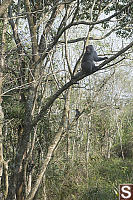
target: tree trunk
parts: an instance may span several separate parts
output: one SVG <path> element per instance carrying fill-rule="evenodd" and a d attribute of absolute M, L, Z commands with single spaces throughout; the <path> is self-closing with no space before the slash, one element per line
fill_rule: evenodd
<path fill-rule="evenodd" d="M 66 122 L 66 118 L 68 111 L 69 105 L 68 107 L 69 101 L 68 102 L 66 98 L 66 101 L 63 113 L 62 119 L 60 123 L 60 126 L 58 132 L 53 141 L 51 145 L 49 146 L 48 151 L 46 158 L 43 163 L 39 174 L 37 176 L 36 181 L 34 185 L 31 190 L 30 194 L 27 196 L 26 200 L 32 200 L 34 198 L 37 191 L 44 176 L 48 165 L 56 148 L 60 141 L 62 137 L 63 132 L 64 133 L 63 129 L 64 131 L 64 126 Z"/>
<path fill-rule="evenodd" d="M 0 191 L 2 195 L 3 191 L 1 191 L 2 185 L 1 187 L 2 181 L 1 183 L 2 179 L 1 181 L 3 174 L 3 168 L 4 164 L 3 155 L 3 139 L 2 130 L 3 124 L 4 114 L 2 108 L 2 90 L 3 74 L 3 70 L 5 66 L 5 51 L 6 39 L 5 35 L 7 27 L 7 16 L 8 15 L 4 14 L 5 21 L 4 19 L 3 24 L 2 41 L 1 55 L 0 66 L 1 64 L 0 69 Z M 6 188 L 5 195 L 7 195 L 8 188 Z M 8 183 L 5 183 L 6 187 L 8 186 Z M 6 169 L 8 169 L 7 164 L 6 162 Z M 8 180 L 7 178 L 6 181 Z"/>

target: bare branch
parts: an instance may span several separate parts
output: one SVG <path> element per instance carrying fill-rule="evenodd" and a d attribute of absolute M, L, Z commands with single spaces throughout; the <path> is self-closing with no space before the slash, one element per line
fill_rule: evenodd
<path fill-rule="evenodd" d="M 34 120 L 32 124 L 32 126 L 35 126 L 37 123 L 42 117 L 47 110 L 59 96 L 60 94 L 66 90 L 72 85 L 78 81 L 83 79 L 85 77 L 92 74 L 92 73 L 87 75 L 85 73 L 84 75 L 82 71 L 80 72 L 74 76 L 74 78 L 72 79 L 61 88 L 53 95 L 50 97 L 48 101 L 44 106 L 37 117 Z M 125 52 L 130 48 L 133 46 L 133 42 L 131 42 L 131 43 L 117 53 L 105 61 L 100 64 L 98 68 L 98 70 L 94 70 L 93 73 L 94 73 L 101 69 L 104 66 L 109 63 L 113 60 L 118 57 Z"/>
<path fill-rule="evenodd" d="M 117 16 L 123 12 L 125 10 L 131 5 L 132 5 L 133 1 L 133 0 L 130 1 L 130 2 L 119 11 L 108 17 L 104 19 L 98 21 L 92 22 L 83 21 L 75 22 L 71 23 L 64 28 L 65 30 L 61 30 L 64 31 L 67 29 L 73 26 L 80 25 L 80 24 L 85 25 L 94 25 L 99 24 L 109 21 L 111 21 L 109 20 Z"/>
<path fill-rule="evenodd" d="M 80 63 L 82 57 L 84 53 L 85 45 L 85 41 L 84 43 L 84 47 L 82 53 L 76 63 L 73 71 L 73 73 L 74 75 L 76 71 L 77 72 L 78 67 Z"/>
<path fill-rule="evenodd" d="M 104 39 L 110 35 L 115 31 L 119 29 L 118 27 L 116 28 L 115 28 L 111 30 L 107 33 L 101 37 L 97 38 L 93 38 L 91 35 L 89 38 L 89 40 L 95 40 L 93 41 L 102 40 Z M 83 41 L 84 41 L 88 38 L 86 37 L 82 37 L 80 38 L 72 39 L 67 41 L 68 43 L 69 44 L 78 42 Z M 57 43 L 62 44 L 66 43 L 64 42 L 66 41 L 60 41 Z"/>
<path fill-rule="evenodd" d="M 63 10 L 64 6 L 65 5 L 60 4 L 60 5 L 55 6 L 53 10 L 52 9 L 52 13 L 45 27 L 45 30 L 44 30 L 42 35 L 41 36 L 39 47 L 39 52 L 42 53 L 43 53 L 46 47 L 46 43 L 45 39 L 46 41 L 45 36 L 47 35 L 51 28 L 53 23 L 54 23 L 54 21 L 56 17 L 59 13 L 60 12 Z M 61 20 L 64 21 L 64 20 L 65 19 Z"/>
<path fill-rule="evenodd" d="M 30 4 L 29 0 L 25 0 L 25 4 L 28 18 L 30 32 L 32 44 L 32 52 L 33 62 L 36 62 L 38 59 L 38 49 L 37 40 L 36 33 L 36 29 L 34 25 L 33 16 L 32 18 Z"/>
<path fill-rule="evenodd" d="M 72 78 L 73 75 L 69 61 L 68 52 L 67 39 L 67 35 L 66 37 L 67 33 L 65 31 L 64 35 L 65 39 L 65 55 L 66 59 L 69 72 Z"/>
<path fill-rule="evenodd" d="M 121 59 L 115 63 L 112 64 L 106 67 L 99 69 L 101 70 L 109 68 L 112 66 L 113 66 L 119 63 L 125 59 L 125 57 Z"/>
<path fill-rule="evenodd" d="M 68 50 L 67 37 L 67 29 L 64 33 L 65 45 L 65 55 L 66 59 L 69 72 L 71 77 L 73 76 L 73 75 L 69 61 Z M 68 9 L 66 6 L 66 17 L 67 19 L 68 13 Z M 65 21 L 66 24 L 66 19 Z"/>
<path fill-rule="evenodd" d="M 77 6 L 74 14 L 72 19 L 71 23 L 73 23 L 75 19 L 79 9 L 79 0 L 77 0 Z"/>
<path fill-rule="evenodd" d="M 130 48 L 133 46 L 133 42 L 131 42 L 131 43 L 121 50 L 111 57 L 103 62 L 103 63 L 100 64 L 98 68 L 100 69 L 105 65 L 109 63 L 113 60 L 115 59 L 125 52 Z"/>
<path fill-rule="evenodd" d="M 66 102 L 63 113 L 59 128 L 58 132 L 53 141 L 51 145 L 49 146 L 48 151 L 46 158 L 43 163 L 41 170 L 37 177 L 36 181 L 30 193 L 26 199 L 27 200 L 32 200 L 34 197 L 36 193 L 41 182 L 47 167 L 50 161 L 53 154 L 53 152 L 54 152 L 62 137 L 63 132 L 63 128 L 66 121 L 66 118 L 68 110 L 67 110 L 68 108 L 67 103 L 68 105 L 68 101 L 66 101 Z"/>
<path fill-rule="evenodd" d="M 108 21 L 113 18 L 115 17 L 121 13 L 130 6 L 133 2 L 133 0 L 131 0 L 129 3 L 118 12 L 115 13 L 109 17 L 106 18 L 95 22 L 89 22 L 85 21 L 75 22 L 72 23 L 72 22 L 60 30 L 54 39 L 54 40 L 48 47 L 44 52 L 41 57 L 41 59 L 40 57 L 36 63 L 34 63 L 35 68 L 38 64 L 41 64 L 42 62 L 48 54 L 51 49 L 56 45 L 59 39 L 66 30 L 73 26 L 80 25 L 80 24 L 89 25 L 94 25 L 102 23 Z"/>

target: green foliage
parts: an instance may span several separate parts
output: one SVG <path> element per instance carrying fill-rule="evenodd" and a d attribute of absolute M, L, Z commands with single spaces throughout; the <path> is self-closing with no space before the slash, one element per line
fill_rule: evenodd
<path fill-rule="evenodd" d="M 48 199 L 61 200 L 103 200 L 107 200 L 118 199 L 118 194 L 119 184 L 128 183 L 133 183 L 132 171 L 133 167 L 132 161 L 133 151 L 132 153 L 133 145 L 133 137 L 132 133 L 133 129 L 132 111 L 130 109 L 131 105 L 123 107 L 123 112 L 120 112 L 118 119 L 117 119 L 121 125 L 121 129 L 117 129 L 113 126 L 116 124 L 112 124 L 110 110 L 103 110 L 98 112 L 92 116 L 92 131 L 91 142 L 92 154 L 89 159 L 87 164 L 84 156 L 85 150 L 83 147 L 85 140 L 82 140 L 82 144 L 81 151 L 78 155 L 74 160 L 68 159 L 67 160 L 64 147 L 64 143 L 55 155 L 49 166 L 46 176 L 46 181 L 47 195 Z M 106 160 L 105 151 L 104 154 L 100 154 L 100 145 L 106 145 L 106 135 L 108 132 L 108 138 L 111 138 L 110 132 L 113 133 L 112 131 L 116 132 L 119 131 L 118 130 L 122 132 L 122 145 L 125 157 L 124 161 L 121 156 L 120 135 L 117 133 L 114 143 L 111 150 L 111 158 Z M 90 111 L 88 108 L 88 114 Z M 62 150 L 64 153 L 63 155 Z"/>
<path fill-rule="evenodd" d="M 47 189 L 48 193 L 47 194 L 49 199 L 62 200 L 69 200 L 73 199 L 82 200 L 111 200 L 117 198 L 115 191 L 117 187 L 118 190 L 119 184 L 126 183 L 132 183 L 133 180 L 132 175 L 132 168 L 133 166 L 131 161 L 129 160 L 115 159 L 106 160 L 99 158 L 101 159 L 89 160 L 88 169 L 85 167 L 85 161 L 81 160 L 84 162 L 79 161 L 78 163 L 75 161 L 72 166 L 70 163 L 64 163 L 64 161 L 56 163 L 52 162 L 47 172 Z M 89 171 L 87 176 L 87 169 Z"/>
<path fill-rule="evenodd" d="M 133 5 L 129 5 L 131 6 L 129 7 L 120 14 L 116 16 L 118 26 L 122 27 L 116 32 L 118 36 L 121 36 L 123 38 L 127 38 L 132 37 L 133 31 L 132 27 L 133 13 Z M 116 3 L 117 4 L 111 4 L 113 5 L 105 10 L 105 14 L 107 15 L 112 11 L 118 12 L 119 11 L 124 7 L 122 6 L 126 6 L 129 2 L 124 0 L 121 0 Z"/>
<path fill-rule="evenodd" d="M 11 96 L 13 97 L 4 98 L 3 105 L 5 115 L 5 119 L 10 119 L 14 118 L 19 119 L 24 119 L 25 115 L 25 108 L 24 104 L 19 102 L 16 95 L 16 97 Z"/>
<path fill-rule="evenodd" d="M 119 116 L 119 120 L 121 121 L 121 129 L 119 130 L 119 134 L 117 135 L 115 143 L 112 148 L 112 152 L 113 156 L 122 157 L 122 152 L 123 150 L 123 154 L 124 158 L 128 158 L 132 159 L 133 155 L 133 112 L 130 108 L 131 104 L 130 106 L 126 106 L 122 115 Z M 120 135 L 121 137 L 122 141 L 122 145 L 120 142 Z"/>
<path fill-rule="evenodd" d="M 91 162 L 90 164 L 89 175 L 91 172 L 91 177 L 89 177 L 90 181 L 86 190 L 84 194 L 80 199 L 85 200 L 100 200 L 104 199 L 105 200 L 109 200 L 116 199 L 115 188 L 119 189 L 118 188 L 119 184 L 121 184 L 127 182 L 132 182 L 132 179 L 130 179 L 132 172 L 132 162 L 127 160 L 125 161 L 120 160 L 122 159 L 112 159 L 110 160 L 99 160 Z"/>
<path fill-rule="evenodd" d="M 91 12 L 92 12 L 93 20 L 94 21 L 96 21 L 98 17 L 98 15 L 100 11 L 100 10 L 104 9 L 109 1 L 105 1 L 105 0 L 101 2 L 102 1 L 96 1 L 93 9 L 93 12 L 91 10 L 93 6 L 94 2 L 93 0 L 89 1 L 91 0 L 83 0 L 81 1 L 80 10 L 78 15 L 78 19 L 89 19 L 90 21 L 91 17 Z"/>
<path fill-rule="evenodd" d="M 2 106 L 5 118 L 3 129 L 3 145 L 4 159 L 8 161 L 10 182 L 9 183 L 9 190 L 14 179 L 16 181 L 19 177 L 19 173 L 14 177 L 14 172 L 19 166 L 24 172 L 24 180 L 19 180 L 22 185 L 28 184 L 29 174 L 27 165 L 32 161 L 35 165 L 32 174 L 32 181 L 31 185 L 33 186 L 44 162 L 48 159 L 47 154 L 49 147 L 52 143 L 59 129 L 64 106 L 67 100 L 65 91 L 55 100 L 53 104 L 46 104 L 51 100 L 51 96 L 59 90 L 69 80 L 68 71 L 66 64 L 66 57 L 63 43 L 64 39 L 63 34 L 59 39 L 58 45 L 56 45 L 56 33 L 61 31 L 64 26 L 70 23 L 75 9 L 73 1 L 68 10 L 68 17 L 65 13 L 65 8 L 60 10 L 60 3 L 65 1 L 56 1 L 52 0 L 44 1 L 35 0 L 30 2 L 30 8 L 36 30 L 37 34 L 35 37 L 40 42 L 41 32 L 46 36 L 47 42 L 47 48 L 45 60 L 39 64 L 34 69 L 34 52 L 32 48 L 34 43 L 31 46 L 31 36 L 32 38 L 30 23 L 28 25 L 27 14 L 23 1 L 19 1 L 19 6 L 14 0 L 12 4 L 13 19 L 17 33 L 13 33 L 10 24 L 7 30 L 6 37 L 5 68 L 3 71 L 3 101 Z M 113 86 L 116 77 L 113 77 L 113 83 L 109 84 L 109 89 L 100 93 L 101 88 L 106 84 L 106 73 L 102 74 L 98 72 L 98 76 L 92 76 L 93 82 L 86 80 L 87 84 L 79 81 L 79 84 L 75 84 L 71 89 L 70 99 L 68 103 L 69 110 L 67 114 L 67 119 L 62 126 L 63 133 L 68 133 L 67 137 L 62 136 L 54 152 L 50 163 L 45 173 L 47 179 L 42 181 L 34 199 L 42 200 L 46 182 L 46 187 L 47 199 L 60 200 L 109 200 L 116 199 L 115 189 L 121 183 L 132 183 L 132 175 L 133 139 L 133 119 L 132 106 L 129 104 L 129 109 L 122 107 L 118 117 L 114 114 L 116 120 L 113 121 L 113 109 L 106 106 L 111 104 L 106 95 L 111 100 L 112 106 L 116 101 L 115 97 L 117 87 Z M 79 10 L 76 16 L 78 21 L 85 20 L 94 22 L 101 19 L 98 15 L 102 13 L 103 17 L 107 17 L 120 10 L 123 6 L 127 4 L 126 0 L 117 1 L 114 5 L 111 0 L 93 1 L 95 0 L 80 0 Z M 117 33 L 123 37 L 131 36 L 132 32 L 133 5 L 123 13 L 117 16 L 115 24 L 121 27 Z M 80 55 L 75 55 L 75 46 L 77 46 L 77 52 L 81 52 L 83 47 L 75 43 L 68 43 L 68 59 L 72 68 L 73 68 Z M 76 27 L 67 30 L 68 40 L 85 36 L 88 31 L 82 25 L 82 28 Z M 27 130 L 31 122 L 30 113 L 33 121 L 41 111 L 41 117 L 38 122 L 29 133 Z M 88 110 L 83 113 L 77 121 L 74 121 L 75 111 L 76 106 L 81 111 L 88 106 Z M 110 21 L 94 26 L 94 29 L 100 31 L 100 25 L 105 29 L 110 27 Z M 101 41 L 93 41 L 95 46 L 96 42 L 100 50 L 106 46 L 105 42 Z M 50 105 L 46 113 L 42 113 L 42 109 L 45 104 Z M 0 20 L 0 43 L 1 39 L 3 25 Z M 120 157 L 123 150 L 125 161 Z M 28 109 L 29 122 L 25 116 Z M 114 44 L 109 40 L 111 49 Z M 126 29 L 127 24 L 131 25 L 131 28 Z M 103 84 L 99 85 L 100 76 Z M 122 147 L 121 149 L 120 135 L 122 139 Z M 109 51 L 109 57 L 114 52 Z M 62 27 L 58 28 L 60 23 L 62 23 Z M 14 186 L 13 191 L 17 191 Z M 81 33 L 83 29 L 85 34 Z M 12 185 L 16 186 L 18 182 Z M 9 15 L 7 19 L 11 19 Z M 64 17 L 65 21 L 61 21 Z"/>
<path fill-rule="evenodd" d="M 108 17 L 108 16 L 114 14 L 112 13 L 118 12 L 125 6 L 130 2 L 123 0 L 121 0 L 116 2 L 112 4 L 108 4 L 112 2 L 110 1 L 105 1 L 107 0 L 101 1 L 103 2 L 97 0 L 94 4 L 94 1 L 83 0 L 81 1 L 80 10 L 77 18 L 81 20 L 85 19 L 90 20 L 91 20 L 91 14 L 93 18 L 92 21 L 96 21 L 100 12 L 103 10 L 104 10 L 104 14 Z M 117 22 L 117 26 L 118 26 L 122 27 L 118 30 L 116 32 L 117 35 L 122 37 L 123 38 L 132 37 L 133 31 L 133 27 L 132 23 L 133 17 L 133 5 L 129 5 L 131 6 L 118 15 L 116 16 Z M 109 20 L 108 22 L 103 22 L 101 25 L 104 29 L 109 28 L 110 24 Z M 94 7 L 92 12 L 93 3 Z"/>

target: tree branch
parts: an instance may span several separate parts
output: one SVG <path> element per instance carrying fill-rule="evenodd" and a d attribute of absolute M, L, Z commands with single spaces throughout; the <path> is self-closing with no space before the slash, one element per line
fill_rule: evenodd
<path fill-rule="evenodd" d="M 114 55 L 112 56 L 108 59 L 103 62 L 99 65 L 98 69 L 100 69 L 105 65 L 109 63 L 113 60 L 115 59 L 125 52 L 130 48 L 133 46 L 133 42 L 131 42 L 131 43 L 121 50 Z"/>
<path fill-rule="evenodd" d="M 54 39 L 54 40 L 48 47 L 44 52 L 41 57 L 42 58 L 39 58 L 37 62 L 34 63 L 34 67 L 37 67 L 38 63 L 39 64 L 41 65 L 43 61 L 48 54 L 51 49 L 56 45 L 59 39 L 65 31 L 73 26 L 80 25 L 80 24 L 89 25 L 94 25 L 102 23 L 108 21 L 113 18 L 120 14 L 121 13 L 131 5 L 132 5 L 133 1 L 133 0 L 131 0 L 129 3 L 118 12 L 117 12 L 109 17 L 106 18 L 95 22 L 90 22 L 84 21 L 76 22 L 72 22 L 60 30 Z"/>
<path fill-rule="evenodd" d="M 33 62 L 36 62 L 38 59 L 38 47 L 36 33 L 36 29 L 34 24 L 33 17 L 31 14 L 31 11 L 30 4 L 29 0 L 25 0 L 25 5 L 27 13 L 29 25 L 30 32 L 32 45 L 32 54 Z"/>
<path fill-rule="evenodd" d="M 66 118 L 68 110 L 68 100 L 66 100 L 66 104 L 65 104 L 62 118 L 60 124 L 58 132 L 55 137 L 51 145 L 49 146 L 48 151 L 46 158 L 43 163 L 41 170 L 37 177 L 36 181 L 30 193 L 26 199 L 27 200 L 32 200 L 34 197 L 38 189 L 44 175 L 47 167 L 55 150 L 61 139 L 63 133 L 63 129 L 64 125 L 66 122 Z"/>
<path fill-rule="evenodd" d="M 93 36 L 89 37 L 89 40 L 95 40 L 93 41 L 102 40 L 104 39 L 113 33 L 115 31 L 120 29 L 117 28 L 115 28 L 113 29 L 101 37 L 97 38 L 95 38 L 91 37 Z M 72 39 L 67 41 L 68 44 L 74 43 L 82 41 L 84 41 L 88 38 L 86 37 L 79 37 L 81 38 Z M 60 41 L 57 43 L 62 44 L 66 43 L 64 42 L 66 41 Z"/>
<path fill-rule="evenodd" d="M 48 101 L 44 106 L 38 115 L 33 121 L 32 126 L 35 126 L 38 122 L 43 116 L 44 114 L 47 110 L 59 96 L 60 94 L 66 90 L 72 85 L 78 81 L 83 79 L 85 77 L 92 74 L 93 73 L 86 75 L 85 73 L 84 75 L 82 71 L 78 73 L 74 76 L 74 78 L 72 79 L 56 92 L 55 94 L 50 97 Z M 100 64 L 97 71 L 96 69 L 92 72 L 94 73 L 101 69 L 104 66 L 109 63 L 113 60 L 115 59 L 125 52 L 130 48 L 133 46 L 133 42 L 132 42 L 124 48 L 108 59 Z"/>
<path fill-rule="evenodd" d="M 106 67 L 99 69 L 101 70 L 109 68 L 112 66 L 113 66 L 119 63 L 123 60 L 125 59 L 125 57 L 121 59 L 115 63 L 112 64 Z"/>
<path fill-rule="evenodd" d="M 71 67 L 69 61 L 68 49 L 67 36 L 67 29 L 64 33 L 65 45 L 65 55 L 67 63 L 68 69 L 71 77 L 71 79 L 73 75 L 72 72 Z M 65 22 L 66 25 L 66 20 L 68 16 L 68 9 L 69 8 L 65 7 L 66 11 L 66 19 L 64 20 Z"/>
<path fill-rule="evenodd" d="M 117 16 L 123 12 L 125 10 L 131 5 L 132 5 L 133 1 L 133 0 L 130 1 L 130 2 L 119 11 L 108 17 L 104 19 L 98 21 L 92 22 L 83 21 L 75 22 L 69 24 L 63 29 L 66 29 L 61 31 L 64 31 L 69 28 L 73 26 L 79 25 L 83 24 L 81 25 L 94 25 L 103 23 L 108 21 L 113 18 Z"/>

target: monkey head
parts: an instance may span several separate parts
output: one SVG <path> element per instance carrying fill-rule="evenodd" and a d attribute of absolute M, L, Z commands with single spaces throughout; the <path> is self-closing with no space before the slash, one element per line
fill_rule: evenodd
<path fill-rule="evenodd" d="M 86 46 L 86 51 L 87 53 L 91 53 L 95 50 L 94 49 L 93 45 L 90 45 Z"/>

